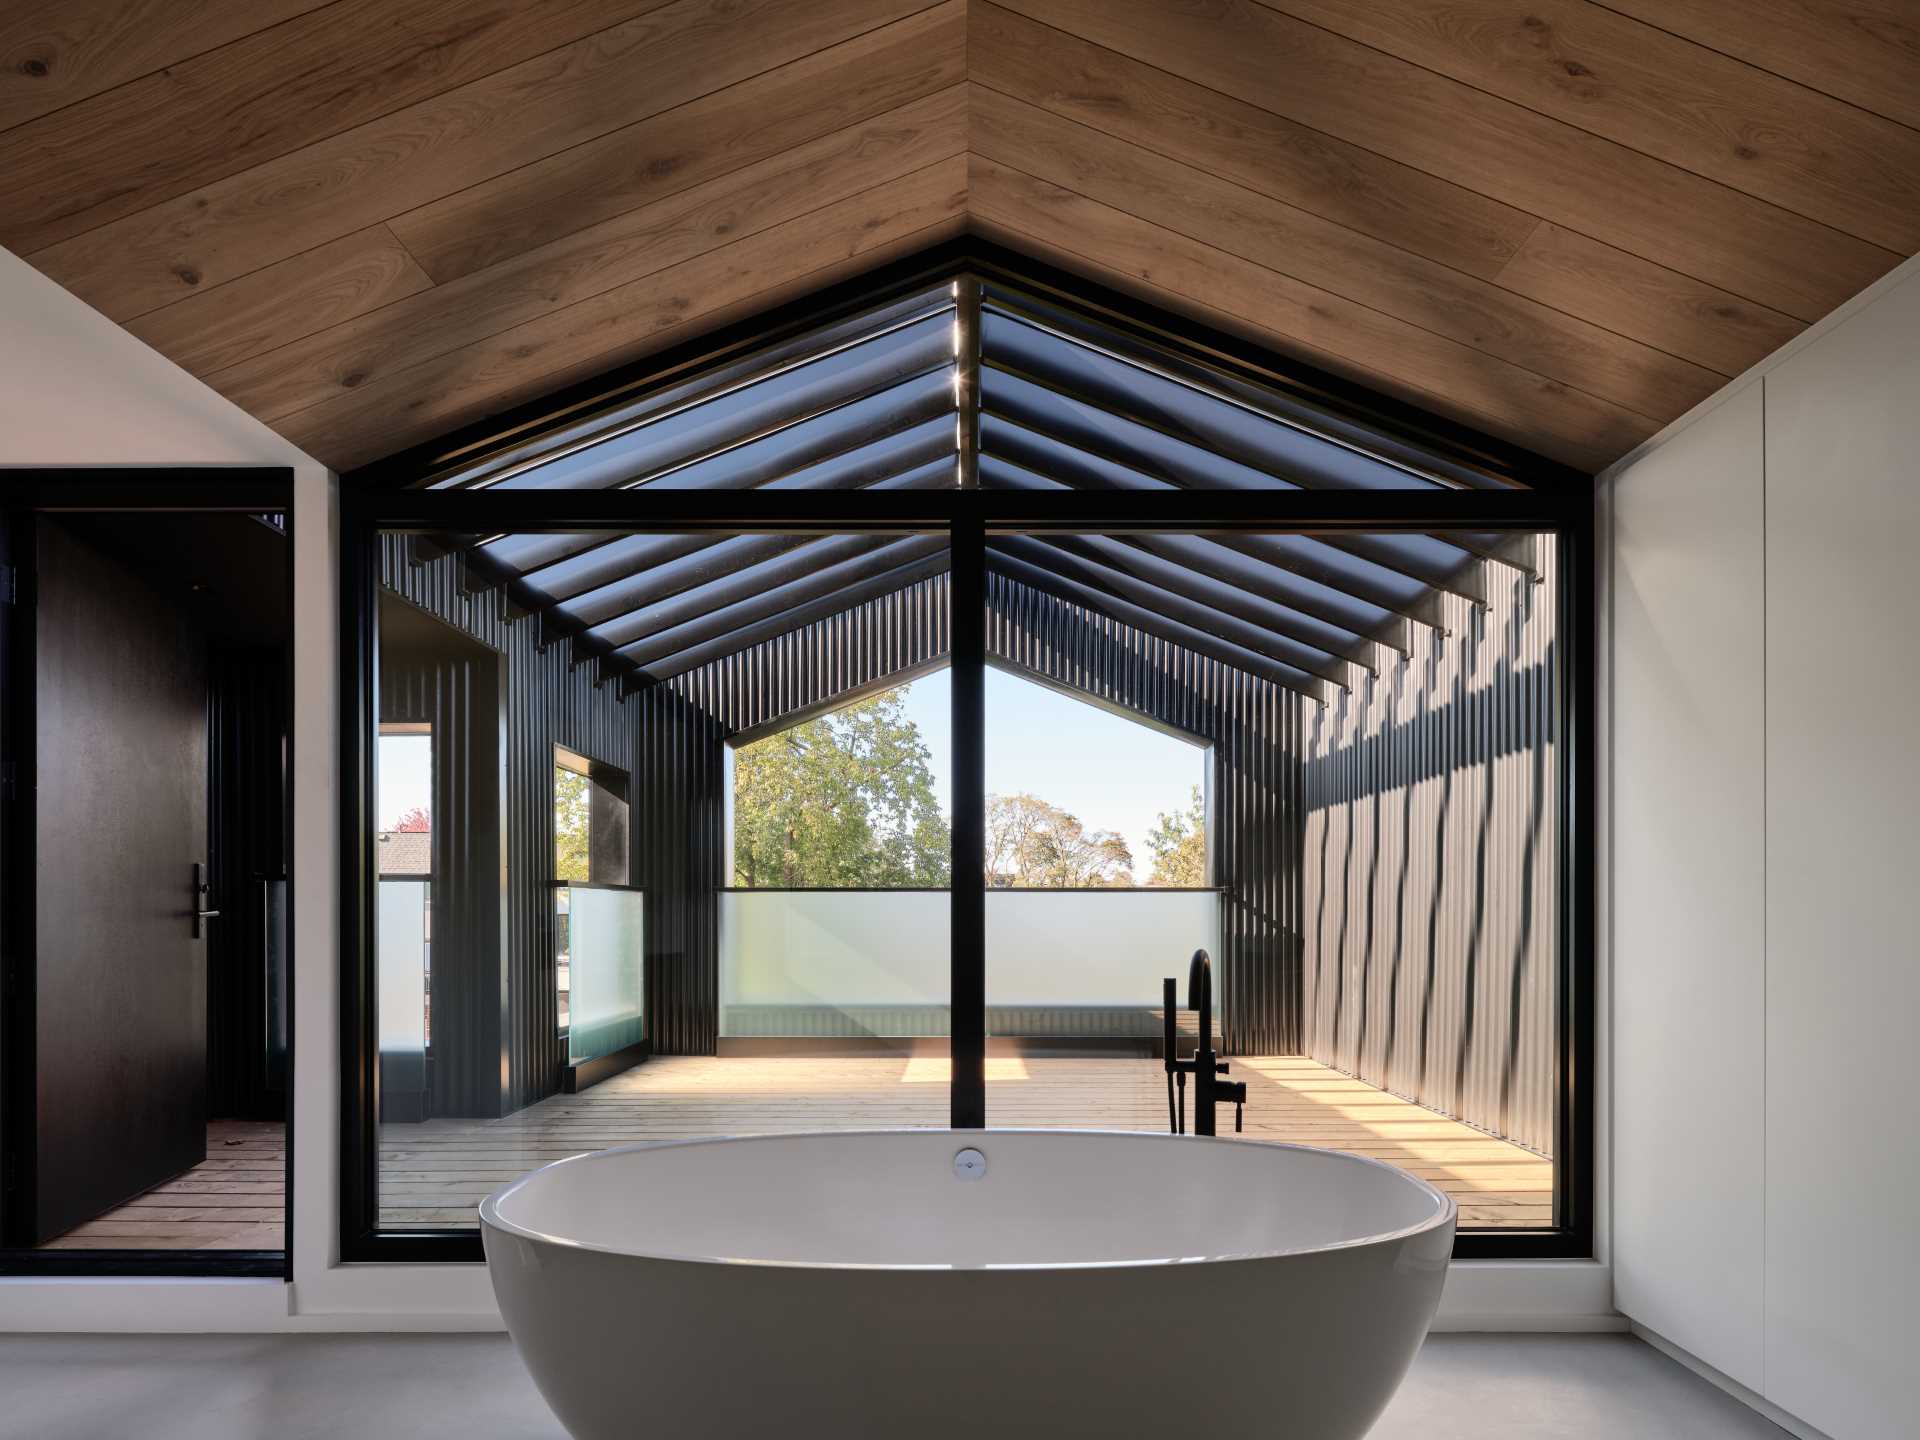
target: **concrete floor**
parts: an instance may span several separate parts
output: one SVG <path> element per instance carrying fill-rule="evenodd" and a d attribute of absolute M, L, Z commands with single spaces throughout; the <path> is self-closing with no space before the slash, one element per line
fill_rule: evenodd
<path fill-rule="evenodd" d="M 0 1436 L 56 1440 L 271 1440 L 391 1440 L 564 1440 L 504 1335 L 356 1336 L 0 1336 Z M 1784 1432 L 1641 1342 L 1625 1336 L 1446 1336 L 1432 1337 L 1372 1440 L 1780 1440 Z"/>

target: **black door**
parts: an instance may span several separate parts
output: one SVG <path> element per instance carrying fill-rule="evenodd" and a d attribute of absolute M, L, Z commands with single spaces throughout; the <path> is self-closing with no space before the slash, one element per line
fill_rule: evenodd
<path fill-rule="evenodd" d="M 35 845 L 31 998 L 31 1109 L 13 1144 L 29 1152 L 9 1239 L 17 1245 L 48 1240 L 201 1162 L 206 1156 L 207 992 L 206 922 L 195 928 L 194 868 L 207 858 L 208 679 L 205 638 L 173 601 L 54 517 L 40 516 L 34 525 L 31 799 Z"/>

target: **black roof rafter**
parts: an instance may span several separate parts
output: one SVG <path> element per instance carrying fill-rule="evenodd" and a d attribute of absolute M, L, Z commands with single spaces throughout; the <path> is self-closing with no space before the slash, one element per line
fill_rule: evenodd
<path fill-rule="evenodd" d="M 1449 596 L 1484 605 L 1490 563 L 1540 578 L 1535 542 L 1513 530 L 1536 510 L 1543 529 L 1584 497 L 1563 469 L 1539 462 L 1548 490 L 1526 490 L 1515 453 L 1386 401 L 1370 410 L 1351 391 L 1215 336 L 1189 337 L 1102 296 L 1090 304 L 1048 275 L 1036 282 L 997 257 L 902 275 L 897 288 L 861 306 L 849 297 L 809 328 L 793 313 L 717 338 L 706 355 L 675 351 L 641 378 L 576 390 L 551 412 L 514 414 L 490 437 L 470 434 L 433 449 L 424 484 L 445 500 L 420 512 L 460 518 L 414 538 L 416 562 L 457 554 L 468 590 L 497 592 L 504 615 L 535 618 L 543 644 L 567 641 L 573 659 L 630 688 L 662 681 L 945 568 L 943 532 L 957 500 L 915 492 L 969 486 L 988 523 L 988 564 L 999 573 L 1317 698 L 1409 652 L 1411 626 L 1444 626 Z M 405 514 L 404 495 L 389 492 L 381 513 Z"/>

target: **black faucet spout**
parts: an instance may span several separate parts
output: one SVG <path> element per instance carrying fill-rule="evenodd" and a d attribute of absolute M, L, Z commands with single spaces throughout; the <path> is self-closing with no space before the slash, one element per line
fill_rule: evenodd
<path fill-rule="evenodd" d="M 1194 1076 L 1193 1130 L 1196 1135 L 1211 1136 L 1217 1134 L 1215 1106 L 1229 1102 L 1236 1106 L 1236 1132 L 1241 1128 L 1241 1111 L 1246 1099 L 1246 1083 L 1218 1080 L 1230 1067 L 1214 1050 L 1211 961 L 1206 949 L 1195 951 L 1190 964 L 1188 983 L 1188 1005 L 1197 1011 L 1198 1035 L 1194 1057 L 1184 1061 L 1177 1058 L 1176 983 L 1171 977 L 1163 982 L 1164 1063 L 1168 1081 L 1170 1118 L 1175 1134 L 1185 1132 L 1184 1095 L 1186 1075 Z M 1176 1102 L 1176 1078 L 1181 1092 Z"/>

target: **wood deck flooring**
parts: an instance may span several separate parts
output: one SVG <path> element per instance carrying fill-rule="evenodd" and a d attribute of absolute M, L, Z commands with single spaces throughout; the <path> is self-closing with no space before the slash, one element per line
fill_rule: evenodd
<path fill-rule="evenodd" d="M 838 1128 L 943 1127 L 947 1122 L 948 1062 L 943 1058 L 755 1058 L 660 1057 L 577 1096 L 557 1096 L 511 1116 L 489 1121 L 440 1120 L 382 1127 L 380 1166 L 383 1227 L 467 1223 L 484 1194 L 531 1168 L 582 1151 L 645 1140 Z M 1456 1196 L 1463 1225 L 1508 1228 L 1551 1224 L 1552 1161 L 1301 1057 L 1236 1057 L 1232 1074 L 1250 1083 L 1244 1139 L 1321 1145 L 1367 1154 L 1403 1166 Z M 995 1127 L 1166 1129 L 1164 1076 L 1155 1062 L 1135 1059 L 989 1058 L 988 1121 Z"/>
<path fill-rule="evenodd" d="M 273 1122 L 209 1121 L 207 1159 L 190 1170 L 48 1243 L 43 1249 L 274 1250 L 284 1247 L 285 1126 Z"/>
<path fill-rule="evenodd" d="M 582 1151 L 645 1140 L 838 1128 L 943 1127 L 947 1121 L 949 1063 L 943 1058 L 755 1058 L 660 1057 L 577 1096 L 558 1096 L 499 1120 L 441 1120 L 381 1127 L 380 1164 L 383 1226 L 468 1224 L 482 1196 L 533 1167 Z M 1330 1146 L 1373 1156 L 1405 1167 L 1455 1196 L 1467 1226 L 1517 1228 L 1551 1224 L 1551 1161 L 1299 1056 L 1236 1057 L 1232 1073 L 1250 1086 L 1244 1139 Z M 208 1159 L 192 1170 L 50 1243 L 61 1249 L 276 1249 L 283 1244 L 284 1131 L 281 1125 L 224 1121 L 210 1124 Z M 1155 1063 L 1132 1058 L 993 1058 L 988 1061 L 988 1117 L 993 1126 L 1163 1130 L 1167 1123 L 1163 1075 Z"/>

